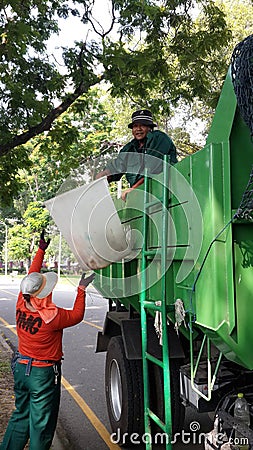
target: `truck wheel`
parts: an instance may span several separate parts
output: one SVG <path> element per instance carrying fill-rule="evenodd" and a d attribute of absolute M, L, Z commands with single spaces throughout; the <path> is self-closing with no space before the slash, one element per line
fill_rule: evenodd
<path fill-rule="evenodd" d="M 136 433 L 140 440 L 143 433 L 143 393 L 142 370 L 142 361 L 128 360 L 125 354 L 123 342 L 121 335 L 111 338 L 107 351 L 105 371 L 105 385 L 108 414 L 112 430 L 112 441 L 122 446 L 131 444 L 131 436 Z"/>
<path fill-rule="evenodd" d="M 179 361 L 180 360 L 172 358 L 170 361 L 170 377 L 171 399 L 172 428 L 173 434 L 182 430 L 184 422 L 185 414 L 185 408 L 182 402 L 180 395 L 180 383 L 179 370 L 180 366 Z M 151 408 L 158 416 L 164 422 L 164 401 L 163 380 L 163 376 L 162 369 L 158 366 L 154 364 L 150 364 L 149 374 L 150 380 L 150 386 L 152 386 L 150 393 L 150 404 Z"/>

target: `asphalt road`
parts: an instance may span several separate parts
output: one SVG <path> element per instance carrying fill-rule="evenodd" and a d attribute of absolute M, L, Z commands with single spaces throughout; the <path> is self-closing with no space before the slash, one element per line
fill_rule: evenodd
<path fill-rule="evenodd" d="M 110 438 L 110 428 L 106 406 L 104 388 L 104 375 L 105 353 L 95 353 L 97 331 L 102 330 L 104 318 L 107 310 L 107 300 L 103 299 L 92 287 L 88 289 L 86 304 L 86 311 L 84 319 L 79 325 L 64 330 L 63 344 L 64 348 L 63 375 L 63 383 L 59 419 L 61 427 L 69 442 L 67 450 L 94 450 L 119 449 L 117 443 L 112 444 Z M 5 283 L 0 277 L 0 329 L 11 342 L 16 346 L 17 340 L 15 333 L 15 303 L 20 281 L 8 279 Z M 181 437 L 177 438 L 172 450 L 183 450 L 195 448 L 199 450 L 204 448 L 203 439 L 198 443 L 198 438 L 193 431 L 193 426 L 202 433 L 210 430 L 212 425 L 208 415 L 200 415 L 188 407 L 183 432 L 183 444 Z M 75 288 L 58 284 L 54 294 L 54 301 L 57 305 L 67 308 L 72 308 L 75 296 Z"/>

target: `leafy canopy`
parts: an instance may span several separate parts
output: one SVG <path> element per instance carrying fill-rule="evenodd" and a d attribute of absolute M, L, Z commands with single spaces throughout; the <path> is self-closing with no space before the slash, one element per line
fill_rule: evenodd
<path fill-rule="evenodd" d="M 22 0 L 8 1 L 4 0 L 1 4 L 0 15 L 0 69 L 1 73 L 0 94 L 0 155 L 6 154 L 11 150 L 27 142 L 32 138 L 46 131 L 50 130 L 54 121 L 91 87 L 104 80 L 110 83 L 112 95 L 122 97 L 128 95 L 136 102 L 152 107 L 154 112 L 160 110 L 168 111 L 171 103 L 176 103 L 181 97 L 190 100 L 194 95 L 211 102 L 217 98 L 217 90 L 213 91 L 209 78 L 209 72 L 219 70 L 220 76 L 224 76 L 226 70 L 223 57 L 218 60 L 212 56 L 218 49 L 225 48 L 230 36 L 223 12 L 210 0 L 191 1 L 187 0 L 111 0 L 109 4 L 111 23 L 106 27 L 93 18 L 94 1 L 87 0 L 70 2 L 62 0 L 50 0 L 43 2 L 39 0 Z M 79 18 L 84 28 L 85 39 L 62 49 L 62 64 L 58 64 L 58 54 L 50 55 L 47 46 L 47 42 L 50 36 L 59 31 L 58 18 L 66 19 L 71 15 Z M 196 26 L 194 5 L 198 6 L 201 17 L 201 26 Z M 159 88 L 160 98 L 153 100 L 153 94 Z M 92 33 L 87 32 L 88 27 L 92 28 Z"/>

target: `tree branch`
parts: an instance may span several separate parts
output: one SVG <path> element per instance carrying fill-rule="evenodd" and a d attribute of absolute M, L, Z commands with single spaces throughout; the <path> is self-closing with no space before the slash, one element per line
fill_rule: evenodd
<path fill-rule="evenodd" d="M 99 21 L 94 18 L 88 9 L 87 7 L 86 10 L 86 11 L 83 17 L 84 17 L 87 22 L 90 23 L 91 26 L 94 32 L 103 39 L 108 35 L 109 35 L 113 28 L 115 24 L 116 20 L 115 12 L 115 8 L 114 1 L 112 0 L 111 11 L 111 23 L 107 31 L 105 31 L 103 27 Z M 95 23 L 101 28 L 102 32 L 101 32 L 96 28 Z"/>
<path fill-rule="evenodd" d="M 32 127 L 27 131 L 21 134 L 14 136 L 11 140 L 4 144 L 0 145 L 0 156 L 7 154 L 11 150 L 16 147 L 24 144 L 37 135 L 50 130 L 54 121 L 70 107 L 74 102 L 78 98 L 84 93 L 87 88 L 86 83 L 82 82 L 76 89 L 73 93 L 68 95 L 64 101 L 58 106 L 50 111 L 46 117 L 39 123 L 36 126 Z"/>

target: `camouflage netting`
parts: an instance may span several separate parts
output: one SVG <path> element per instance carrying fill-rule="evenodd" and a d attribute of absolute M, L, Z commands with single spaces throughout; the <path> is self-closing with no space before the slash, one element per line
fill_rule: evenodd
<path fill-rule="evenodd" d="M 244 193 L 239 207 L 234 217 L 238 219 L 253 220 L 253 166 L 252 168 L 248 184 Z"/>
<path fill-rule="evenodd" d="M 250 35 L 236 46 L 233 52 L 231 60 L 231 73 L 233 85 L 237 100 L 237 103 L 242 117 L 250 129 L 251 137 L 253 139 L 253 35 Z M 239 207 L 234 218 L 240 219 L 253 220 L 253 168 L 252 168 L 249 181 L 243 196 Z"/>
<path fill-rule="evenodd" d="M 241 115 L 246 123 L 249 127 L 251 132 L 251 136 L 253 137 L 253 35 L 250 35 L 236 46 L 233 52 L 231 60 L 231 72 L 233 85 L 237 100 L 238 105 Z"/>

